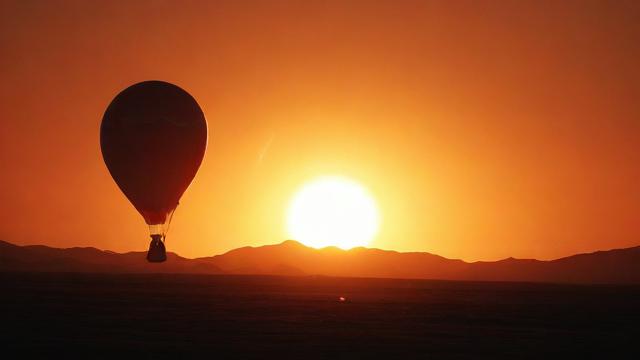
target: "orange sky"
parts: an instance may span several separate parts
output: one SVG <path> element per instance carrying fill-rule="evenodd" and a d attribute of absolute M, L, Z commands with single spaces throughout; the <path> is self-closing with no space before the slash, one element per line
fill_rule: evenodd
<path fill-rule="evenodd" d="M 120 90 L 141 80 L 159 79 L 179 84 L 196 98 L 207 116 L 211 136 L 203 165 L 176 212 L 167 243 L 169 249 L 189 257 L 211 255 L 242 246 L 280 242 L 286 238 L 284 212 L 296 188 L 315 177 L 330 174 L 347 176 L 363 184 L 376 196 L 382 216 L 381 232 L 370 246 L 403 251 L 427 251 L 454 258 L 491 260 L 511 256 L 547 259 L 587 251 L 640 244 L 640 67 L 640 3 L 633 1 L 510 1 L 227 1 L 89 1 L 4 1 L 0 3 L 0 239 L 20 244 L 45 244 L 53 246 L 91 246 L 118 251 L 145 250 L 148 244 L 146 225 L 112 180 L 101 158 L 98 129 L 105 107 Z"/>

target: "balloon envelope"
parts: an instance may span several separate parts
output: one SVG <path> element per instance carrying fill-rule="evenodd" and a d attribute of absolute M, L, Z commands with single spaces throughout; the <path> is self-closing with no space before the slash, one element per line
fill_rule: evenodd
<path fill-rule="evenodd" d="M 146 81 L 131 86 L 119 93 L 109 105 L 103 117 L 100 134 L 101 148 L 104 160 L 112 176 L 119 187 L 149 225 L 164 224 L 178 204 L 180 198 L 193 179 L 202 161 L 207 143 L 207 125 L 202 111 L 193 97 L 176 85 L 160 81 Z"/>

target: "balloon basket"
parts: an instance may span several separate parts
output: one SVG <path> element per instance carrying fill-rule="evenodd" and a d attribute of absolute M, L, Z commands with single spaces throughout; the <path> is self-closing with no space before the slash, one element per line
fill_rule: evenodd
<path fill-rule="evenodd" d="M 152 238 L 147 255 L 147 261 L 153 263 L 158 263 L 166 261 L 167 257 L 166 256 L 166 249 L 161 235 L 151 235 Z"/>

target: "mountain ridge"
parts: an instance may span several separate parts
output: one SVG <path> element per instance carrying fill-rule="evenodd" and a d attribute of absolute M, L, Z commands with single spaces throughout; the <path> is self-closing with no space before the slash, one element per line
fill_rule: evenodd
<path fill-rule="evenodd" d="M 170 252 L 166 263 L 150 264 L 145 261 L 146 252 L 134 252 L 120 253 L 88 247 L 56 248 L 43 245 L 31 245 L 21 246 L 0 240 L 0 271 L 89 272 L 148 273 L 229 274 L 280 275 L 293 276 L 316 275 L 334 276 L 485 281 L 516 281 L 539 282 L 640 284 L 640 246 L 621 249 L 604 250 L 573 255 L 552 260 L 516 259 L 511 257 L 495 261 L 483 261 L 467 262 L 457 259 L 451 259 L 426 252 L 403 252 L 361 247 L 345 250 L 334 247 L 314 249 L 293 240 L 287 240 L 278 244 L 239 247 L 218 255 L 189 259 Z"/>

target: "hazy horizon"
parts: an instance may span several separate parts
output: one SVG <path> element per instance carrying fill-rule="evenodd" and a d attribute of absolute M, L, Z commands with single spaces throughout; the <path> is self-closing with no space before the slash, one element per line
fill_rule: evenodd
<path fill-rule="evenodd" d="M 292 239 L 287 239 L 274 243 L 267 243 L 256 245 L 240 245 L 234 248 L 228 249 L 221 252 L 192 257 L 183 255 L 176 251 L 170 250 L 168 251 L 186 259 L 195 259 L 223 255 L 235 250 L 248 247 L 253 248 L 257 248 L 267 246 L 277 246 L 282 245 L 288 242 L 294 242 L 301 246 L 314 250 L 332 250 L 336 249 L 340 251 L 347 252 L 360 249 L 368 249 L 402 253 L 420 253 L 438 256 L 450 260 L 461 260 L 467 263 L 482 262 L 494 262 L 511 258 L 522 260 L 528 260 L 551 261 L 579 255 L 589 254 L 614 250 L 623 250 L 640 247 L 640 244 L 632 245 L 627 247 L 617 248 L 608 248 L 576 253 L 548 259 L 526 258 L 519 258 L 511 256 L 498 259 L 485 259 L 469 260 L 449 257 L 436 253 L 424 251 L 400 251 L 392 249 L 388 249 L 368 246 L 357 246 L 347 249 L 343 249 L 334 245 L 330 245 L 322 247 L 315 247 L 307 245 L 299 241 Z M 146 253 L 148 249 L 144 246 L 137 249 L 133 249 L 125 251 L 115 251 L 111 249 L 88 245 L 84 246 L 59 247 L 40 243 L 34 243 L 16 244 L 5 239 L 0 239 L 1 241 L 20 246 L 35 246 L 42 245 L 59 249 L 84 248 L 94 248 L 101 251 L 123 254 L 129 252 Z"/>

